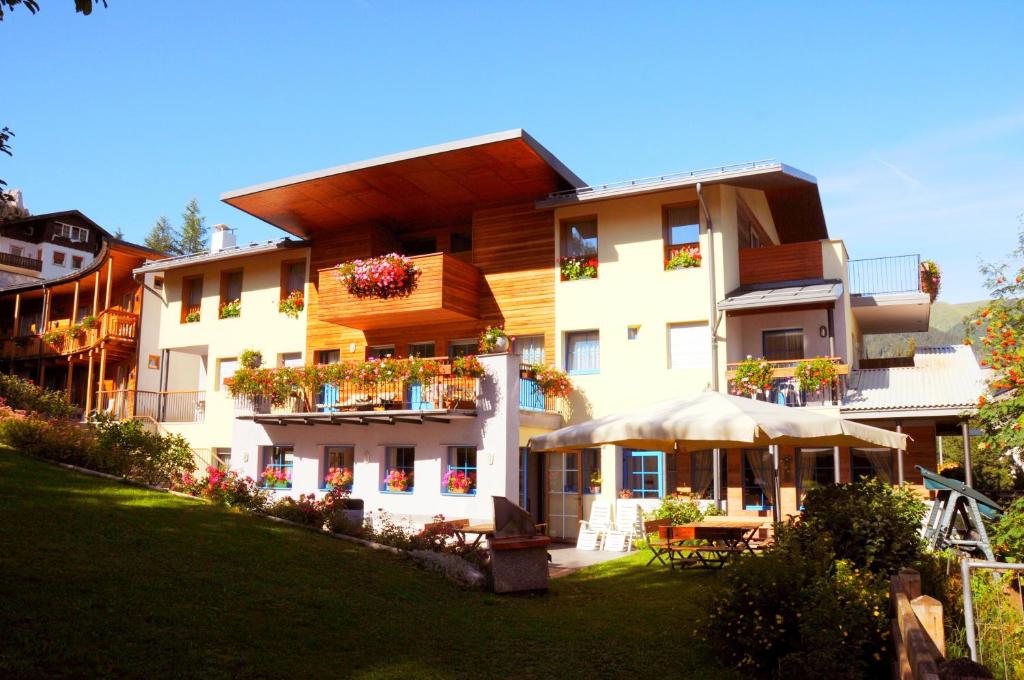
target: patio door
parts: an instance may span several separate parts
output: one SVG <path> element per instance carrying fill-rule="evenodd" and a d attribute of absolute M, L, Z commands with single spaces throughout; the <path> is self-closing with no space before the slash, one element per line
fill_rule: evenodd
<path fill-rule="evenodd" d="M 545 455 L 547 462 L 547 513 L 548 535 L 557 540 L 575 541 L 577 537 L 581 510 L 580 457 L 577 452 L 550 452 Z"/>

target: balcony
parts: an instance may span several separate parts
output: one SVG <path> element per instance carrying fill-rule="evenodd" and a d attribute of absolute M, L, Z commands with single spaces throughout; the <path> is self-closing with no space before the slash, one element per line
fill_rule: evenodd
<path fill-rule="evenodd" d="M 41 334 L 22 336 L 0 340 L 0 354 L 6 357 L 15 359 L 36 358 L 43 356 L 68 356 L 92 349 L 105 342 L 109 351 L 116 353 L 134 348 L 138 329 L 138 315 L 118 310 L 106 310 L 100 313 L 95 328 L 81 328 L 77 333 L 69 334 L 70 322 L 65 319 L 53 323 L 49 331 Z"/>
<path fill-rule="evenodd" d="M 750 286 L 777 282 L 820 279 L 824 276 L 822 245 L 821 241 L 809 241 L 759 248 L 739 248 L 739 273 L 741 286 Z"/>
<path fill-rule="evenodd" d="M 757 394 L 756 399 L 792 407 L 821 406 L 839 406 L 846 389 L 846 383 L 850 370 L 848 365 L 842 363 L 842 359 L 833 357 L 829 360 L 836 366 L 838 377 L 835 383 L 812 393 L 801 390 L 799 383 L 795 376 L 796 369 L 801 360 L 768 361 L 773 367 L 772 386 L 767 394 Z M 727 363 L 726 376 L 730 395 L 739 393 L 734 383 L 738 362 Z"/>
<path fill-rule="evenodd" d="M 145 418 L 164 423 L 200 423 L 204 421 L 206 392 L 202 390 L 196 391 L 166 391 L 162 392 L 134 390 L 99 391 L 97 405 L 97 412 L 109 415 L 117 419 L 138 418 Z"/>
<path fill-rule="evenodd" d="M 416 289 L 409 297 L 388 299 L 360 299 L 350 294 L 337 279 L 334 268 L 319 270 L 318 286 L 319 300 L 317 312 L 321 320 L 361 330 L 402 327 L 427 323 L 432 324 L 479 319 L 480 271 L 474 266 L 445 253 L 435 253 L 411 258 L 422 271 Z"/>
<path fill-rule="evenodd" d="M 852 310 L 862 333 L 867 334 L 910 332 L 924 332 L 928 330 L 930 318 L 931 300 L 928 294 L 922 290 L 921 264 L 920 255 L 907 255 L 849 261 L 849 280 Z"/>
<path fill-rule="evenodd" d="M 41 272 L 42 268 L 42 260 L 6 253 L 0 253 L 0 267 L 6 267 L 37 272 Z"/>

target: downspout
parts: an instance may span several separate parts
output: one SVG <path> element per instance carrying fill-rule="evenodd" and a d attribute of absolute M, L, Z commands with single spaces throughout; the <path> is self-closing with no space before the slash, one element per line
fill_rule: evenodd
<path fill-rule="evenodd" d="M 707 263 L 709 296 L 708 323 L 711 347 L 711 387 L 714 392 L 719 391 L 718 350 L 717 332 L 719 316 L 718 318 L 715 272 L 714 241 L 713 222 L 702 193 L 702 185 L 699 181 L 695 187 L 699 203 L 705 218 L 708 248 L 707 257 L 702 259 Z M 712 487 L 712 498 L 717 510 L 722 510 L 721 487 L 721 464 L 720 449 L 716 448 L 712 450 L 712 470 L 713 474 Z"/>

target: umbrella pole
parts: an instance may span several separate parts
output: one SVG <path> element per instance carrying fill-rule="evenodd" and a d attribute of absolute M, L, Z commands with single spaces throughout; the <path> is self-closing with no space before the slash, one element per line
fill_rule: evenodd
<path fill-rule="evenodd" d="M 779 523 L 781 519 L 780 501 L 781 491 L 779 472 L 779 449 L 778 445 L 772 445 L 770 449 L 772 457 L 772 462 L 773 478 L 772 482 L 774 487 L 773 518 L 774 523 Z"/>
<path fill-rule="evenodd" d="M 720 449 L 712 449 L 713 461 L 713 499 L 716 509 L 721 511 L 721 480 Z"/>

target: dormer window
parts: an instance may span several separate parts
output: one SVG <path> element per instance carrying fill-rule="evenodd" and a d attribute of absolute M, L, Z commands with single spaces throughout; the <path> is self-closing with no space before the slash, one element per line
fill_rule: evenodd
<path fill-rule="evenodd" d="M 89 231 L 85 228 L 60 222 L 55 222 L 55 236 L 65 238 L 72 242 L 81 243 L 87 242 L 89 238 Z"/>

